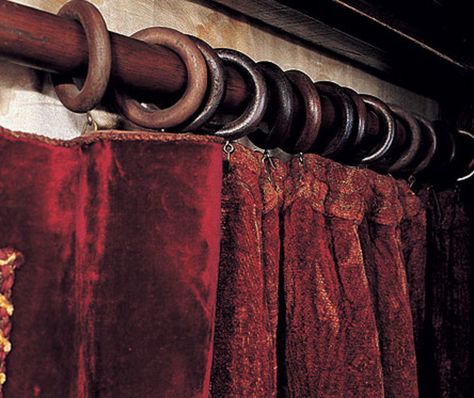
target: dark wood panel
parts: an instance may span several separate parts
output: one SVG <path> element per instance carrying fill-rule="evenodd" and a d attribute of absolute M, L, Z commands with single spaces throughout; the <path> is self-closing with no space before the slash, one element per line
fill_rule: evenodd
<path fill-rule="evenodd" d="M 460 1 L 446 2 L 431 0 L 400 0 L 396 1 L 382 0 L 321 0 L 312 2 L 297 0 L 216 0 L 211 2 L 219 5 L 225 9 L 239 12 L 266 26 L 282 31 L 306 43 L 367 70 L 392 82 L 441 101 L 455 97 L 461 101 L 468 97 L 473 83 L 474 67 L 474 36 L 467 2 Z"/>

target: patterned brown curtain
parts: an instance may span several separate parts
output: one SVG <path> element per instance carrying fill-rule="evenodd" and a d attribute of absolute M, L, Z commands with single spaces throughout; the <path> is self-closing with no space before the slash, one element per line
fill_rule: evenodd
<path fill-rule="evenodd" d="M 302 165 L 298 160 L 292 160 L 288 183 L 287 199 L 284 215 L 284 238 L 285 246 L 283 268 L 285 283 L 286 323 L 286 368 L 288 372 L 288 396 L 298 397 L 341 396 L 365 396 L 370 397 L 383 396 L 382 372 L 377 329 L 357 230 L 363 216 L 363 205 L 358 178 L 363 175 L 355 169 L 346 168 L 318 157 L 307 155 Z"/>

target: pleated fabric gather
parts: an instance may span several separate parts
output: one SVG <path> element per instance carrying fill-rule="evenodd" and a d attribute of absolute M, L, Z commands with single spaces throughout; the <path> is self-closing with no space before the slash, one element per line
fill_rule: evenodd
<path fill-rule="evenodd" d="M 451 189 L 439 193 L 428 187 L 415 194 L 405 182 L 364 169 L 346 166 L 316 155 L 296 156 L 285 162 L 234 143 L 234 153 L 222 153 L 223 141 L 209 136 L 111 132 L 94 134 L 71 141 L 58 141 L 1 129 L 0 134 L 0 283 L 0 365 L 1 397 L 171 397 L 175 398 L 356 397 L 472 397 L 472 347 L 468 345 L 472 336 L 472 223 L 460 195 Z"/>

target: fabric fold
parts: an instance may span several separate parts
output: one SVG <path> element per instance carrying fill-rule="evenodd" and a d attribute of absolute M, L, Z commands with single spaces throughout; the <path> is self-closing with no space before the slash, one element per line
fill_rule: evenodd
<path fill-rule="evenodd" d="M 230 156 L 224 169 L 222 203 L 222 234 L 217 301 L 213 365 L 211 383 L 211 396 L 216 398 L 227 397 L 270 397 L 276 394 L 275 375 L 276 370 L 275 355 L 275 300 L 277 271 L 273 268 L 278 265 L 276 261 L 278 242 L 274 241 L 279 230 L 263 234 L 261 225 L 277 226 L 274 212 L 278 202 L 277 193 L 272 193 L 273 199 L 269 195 L 269 187 L 262 184 L 262 162 L 254 152 L 238 144 L 234 144 L 236 149 Z"/>
<path fill-rule="evenodd" d="M 372 299 L 369 288 L 359 234 L 359 228 L 365 213 L 365 205 L 363 199 L 363 192 L 368 184 L 365 174 L 359 169 L 347 167 L 335 162 L 325 161 L 329 191 L 326 201 L 327 227 L 331 243 L 332 251 L 341 287 L 343 301 L 341 302 L 347 347 L 344 353 L 346 369 L 346 376 L 344 397 L 384 397 L 384 386 L 382 374 L 381 354 L 379 346 L 379 337 Z"/>
<path fill-rule="evenodd" d="M 472 396 L 474 389 L 472 378 L 473 365 L 472 360 L 472 289 L 472 224 L 458 192 L 451 190 L 436 191 L 432 188 L 424 188 L 419 194 L 427 210 L 428 235 L 427 239 L 428 253 L 426 280 L 427 290 L 426 305 L 427 309 L 426 318 L 426 363 L 432 366 L 427 370 L 426 378 L 431 381 L 427 388 L 426 396 L 436 398 L 458 397 L 463 398 Z"/>
<path fill-rule="evenodd" d="M 403 209 L 403 214 L 400 225 L 401 245 L 407 278 L 413 324 L 413 331 L 417 362 L 419 391 L 421 397 L 425 397 L 427 384 L 429 384 L 426 379 L 427 365 L 425 355 L 426 342 L 425 329 L 426 299 L 426 259 L 427 253 L 426 240 L 427 236 L 426 221 L 426 211 L 420 199 L 411 190 L 406 182 L 398 179 L 397 184 L 399 199 Z"/>
<path fill-rule="evenodd" d="M 385 397 L 418 397 L 417 368 L 413 332 L 413 322 L 411 312 L 407 279 L 400 238 L 400 223 L 403 212 L 402 206 L 399 200 L 396 185 L 393 179 L 367 170 L 367 186 L 364 192 L 367 209 L 366 215 L 359 228 L 366 272 L 374 306 L 379 334 L 379 338 L 382 361 L 383 377 Z"/>
<path fill-rule="evenodd" d="M 264 275 L 264 290 L 267 309 L 269 316 L 268 332 L 271 337 L 271 349 L 269 357 L 269 366 L 272 372 L 272 385 L 269 397 L 277 396 L 278 390 L 280 386 L 278 379 L 283 374 L 279 367 L 282 353 L 279 343 L 283 336 L 278 335 L 278 330 L 281 324 L 280 314 L 281 296 L 281 274 L 280 270 L 281 262 L 280 215 L 283 204 L 284 186 L 284 181 L 286 177 L 286 166 L 282 161 L 276 158 L 268 158 L 262 157 L 261 160 L 264 170 L 260 176 L 259 183 L 262 194 L 263 205 L 262 222 L 262 240 Z"/>
<path fill-rule="evenodd" d="M 314 155 L 305 155 L 303 162 L 296 158 L 291 159 L 285 191 L 284 224 L 284 257 L 283 262 L 284 296 L 286 311 L 286 367 L 288 378 L 287 395 L 294 397 L 383 397 L 382 373 L 376 326 L 356 228 L 363 215 L 363 202 L 357 199 L 358 181 L 353 178 L 353 170 Z"/>

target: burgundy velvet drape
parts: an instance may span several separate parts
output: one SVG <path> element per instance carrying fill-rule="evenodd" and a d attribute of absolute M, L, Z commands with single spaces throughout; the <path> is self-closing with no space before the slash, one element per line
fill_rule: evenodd
<path fill-rule="evenodd" d="M 426 304 L 425 355 L 423 359 L 423 374 L 428 382 L 425 397 L 458 397 L 463 398 L 472 397 L 474 393 L 473 376 L 474 372 L 472 336 L 474 338 L 472 325 L 473 315 L 472 295 L 473 291 L 473 243 L 472 239 L 473 227 L 472 215 L 467 214 L 473 203 L 462 201 L 461 193 L 454 190 L 446 190 L 436 191 L 431 188 L 426 188 L 419 193 L 427 210 L 427 222 L 428 230 L 427 241 Z M 473 194 L 472 189 L 467 196 L 468 200 L 472 200 Z"/>
<path fill-rule="evenodd" d="M 234 142 L 235 151 L 227 157 L 222 150 L 223 142 L 217 138 L 185 134 L 104 132 L 64 142 L 0 129 L 0 349 L 0 397 L 110 397 L 237 398 L 296 397 L 366 398 L 472 397 L 472 223 L 459 193 L 448 190 L 436 193 L 430 188 L 414 194 L 405 182 L 309 154 L 284 161 L 262 155 Z"/>
<path fill-rule="evenodd" d="M 16 274 L 11 300 L 15 308 L 12 318 L 11 349 L 6 362 L 7 381 L 2 390 L 6 397 L 86 398 L 91 397 L 206 397 L 209 388 L 219 253 L 222 167 L 221 145 L 211 139 L 188 135 L 107 132 L 66 142 L 46 139 L 2 130 L 0 134 L 0 247 L 11 246 L 25 255 L 25 264 Z"/>

